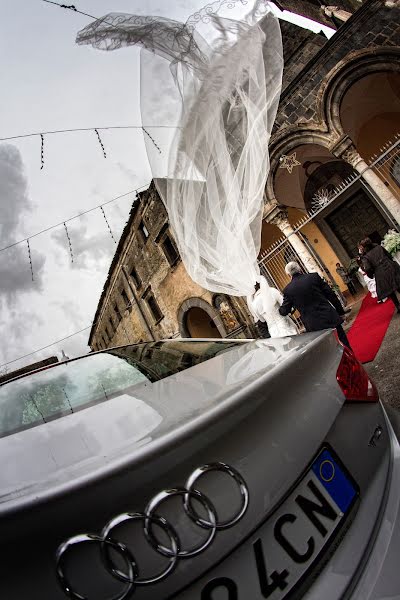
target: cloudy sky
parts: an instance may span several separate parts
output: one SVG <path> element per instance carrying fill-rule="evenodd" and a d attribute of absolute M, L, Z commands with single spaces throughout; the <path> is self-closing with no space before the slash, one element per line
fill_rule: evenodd
<path fill-rule="evenodd" d="M 0 102 L 0 138 L 28 133 L 73 128 L 140 125 L 139 96 L 139 51 L 133 47 L 107 53 L 75 44 L 76 33 L 90 22 L 89 18 L 38 0 L 6 0 L 3 5 L 0 33 L 0 68 L 3 86 Z M 115 248 L 101 212 L 97 210 L 68 224 L 74 259 L 72 264 L 63 225 L 30 239 L 33 274 L 32 280 L 26 242 L 0 252 L 0 370 L 12 370 L 64 350 L 69 357 L 87 353 L 88 330 L 24 359 L 14 360 L 84 328 L 90 326 Z M 38 136 L 0 142 L 0 249 L 111 199 L 148 183 L 151 178 L 141 129 L 99 131 L 107 154 L 105 159 L 94 131 L 44 136 L 44 166 L 41 170 L 41 142 Z M 204 4 L 204 0 L 118 0 L 79 0 L 75 3 L 80 10 L 100 17 L 111 11 L 163 15 L 182 20 Z M 134 193 L 106 206 L 105 211 L 114 235 L 118 239 L 128 215 Z"/>

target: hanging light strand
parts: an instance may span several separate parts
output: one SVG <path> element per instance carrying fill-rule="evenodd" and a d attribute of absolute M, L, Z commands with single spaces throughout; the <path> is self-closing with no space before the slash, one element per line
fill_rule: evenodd
<path fill-rule="evenodd" d="M 69 133 L 79 132 L 94 131 L 97 129 L 98 131 L 111 130 L 124 130 L 128 129 L 143 130 L 144 126 L 140 125 L 123 125 L 119 126 L 112 126 L 79 128 L 73 128 L 56 130 L 52 130 L 41 132 L 34 132 L 22 134 L 11 136 L 1 137 L 0 142 L 26 138 L 29 137 L 33 137 L 43 135 L 47 135 Z M 169 129 L 180 129 L 180 126 L 158 125 L 146 125 L 146 128 Z"/>
<path fill-rule="evenodd" d="M 100 206 L 100 208 L 102 212 L 104 218 L 108 227 L 110 234 L 114 242 L 115 244 L 116 242 L 116 241 L 113 235 L 113 234 L 112 230 L 108 221 L 104 210 L 102 206 Z"/>
<path fill-rule="evenodd" d="M 66 223 L 64 222 L 63 224 L 64 226 L 68 242 L 70 255 L 71 257 L 71 263 L 75 262 L 74 261 L 73 254 L 72 245 L 70 237 Z"/>
<path fill-rule="evenodd" d="M 34 281 L 33 266 L 32 262 L 31 251 L 30 246 L 29 239 L 26 240 L 27 243 L 28 255 L 30 266 L 32 281 Z"/>
<path fill-rule="evenodd" d="M 94 130 L 97 136 L 98 140 L 99 143 L 102 149 L 103 154 L 104 158 L 107 158 L 106 152 L 102 141 L 99 133 L 97 129 L 98 128 L 94 129 Z"/>
<path fill-rule="evenodd" d="M 136 189 L 131 190 L 125 193 L 115 197 L 105 202 L 101 205 L 97 205 L 70 218 L 63 221 L 50 226 L 31 235 L 27 238 L 22 239 L 18 241 L 1 248 L 0 247 L 0 252 L 4 251 L 27 241 L 27 239 L 31 239 L 58 227 L 66 223 L 79 218 L 87 214 L 96 210 L 101 207 L 114 202 L 122 198 L 126 197 L 130 195 L 146 189 L 149 187 L 150 183 L 149 183 Z"/>
<path fill-rule="evenodd" d="M 41 142 L 41 165 L 40 169 L 42 170 L 44 166 L 44 138 L 43 134 L 40 134 Z"/>
<path fill-rule="evenodd" d="M 142 128 L 143 132 L 147 135 L 153 144 L 160 154 L 162 153 L 161 149 L 160 148 L 157 144 L 154 139 L 149 133 L 146 129 L 146 128 L 142 126 Z"/>
<path fill-rule="evenodd" d="M 87 16 L 93 19 L 97 19 L 94 16 L 83 12 L 78 9 L 77 9 L 75 5 L 68 5 L 59 3 L 52 0 L 41 0 L 47 3 L 52 4 L 61 8 L 69 10 L 76 12 L 85 16 Z"/>

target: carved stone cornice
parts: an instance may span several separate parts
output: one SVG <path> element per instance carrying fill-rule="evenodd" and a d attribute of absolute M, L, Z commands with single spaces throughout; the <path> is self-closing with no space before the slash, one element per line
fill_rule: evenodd
<path fill-rule="evenodd" d="M 339 20 L 343 22 L 346 22 L 352 15 L 353 14 L 340 8 L 339 6 L 335 5 L 328 5 L 330 6 L 321 5 L 321 8 L 325 14 L 327 16 L 330 18 L 335 17 Z"/>
<path fill-rule="evenodd" d="M 350 137 L 346 135 L 341 137 L 330 150 L 334 156 L 342 159 L 350 164 L 354 169 L 363 160 L 353 143 Z"/>
<path fill-rule="evenodd" d="M 277 226 L 278 228 L 282 230 L 287 227 L 290 227 L 290 224 L 288 216 L 288 212 L 287 208 L 280 205 L 276 205 L 270 212 L 267 216 L 266 220 L 267 222 Z"/>
<path fill-rule="evenodd" d="M 345 153 L 344 152 L 341 158 L 348 163 L 354 168 L 356 168 L 359 163 L 363 160 L 354 146 L 350 147 Z"/>
<path fill-rule="evenodd" d="M 334 143 L 329 148 L 330 152 L 335 156 L 342 159 L 342 155 L 346 152 L 352 147 L 354 148 L 353 140 L 346 134 L 337 139 L 336 139 Z"/>

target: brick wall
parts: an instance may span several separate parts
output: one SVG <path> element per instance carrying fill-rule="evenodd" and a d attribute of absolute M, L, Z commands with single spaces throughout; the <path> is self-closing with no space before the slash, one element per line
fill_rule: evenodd
<path fill-rule="evenodd" d="M 317 95 L 322 82 L 332 68 L 345 59 L 350 52 L 370 47 L 389 46 L 400 46 L 400 8 L 385 8 L 380 0 L 368 0 L 361 9 L 354 14 L 311 60 L 311 61 L 286 88 L 282 95 L 277 117 L 274 128 L 274 133 L 286 126 L 300 122 L 305 123 L 317 120 L 316 107 Z"/>
<path fill-rule="evenodd" d="M 323 34 L 317 34 L 288 22 L 282 21 L 280 23 L 282 35 L 284 64 L 283 81 L 283 91 L 290 83 L 302 70 L 307 64 L 319 51 L 328 40 Z"/>

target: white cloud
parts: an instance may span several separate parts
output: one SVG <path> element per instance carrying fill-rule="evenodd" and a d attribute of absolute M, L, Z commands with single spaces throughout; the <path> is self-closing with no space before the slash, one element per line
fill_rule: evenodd
<path fill-rule="evenodd" d="M 20 232 L 21 222 L 26 214 L 32 212 L 32 205 L 27 192 L 27 182 L 21 155 L 18 149 L 14 145 L 4 144 L 0 146 L 0 239 L 2 248 L 16 241 L 17 234 Z M 42 286 L 43 269 L 45 261 L 44 255 L 31 247 L 31 254 L 33 273 L 33 282 L 32 279 L 27 245 L 24 243 L 0 252 L 0 309 L 4 304 L 9 306 L 15 303 L 18 295 L 41 290 Z"/>
<path fill-rule="evenodd" d="M 86 269 L 95 270 L 102 273 L 110 262 L 115 251 L 116 245 L 106 227 L 106 223 L 104 223 L 104 231 L 90 230 L 87 224 L 81 223 L 68 226 L 69 235 L 71 242 L 73 257 L 73 263 L 71 260 L 67 237 L 64 229 L 60 228 L 52 234 L 52 238 L 62 250 L 72 269 Z"/>

